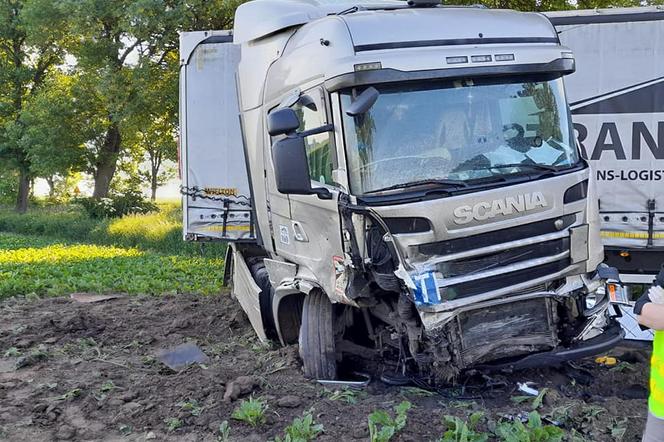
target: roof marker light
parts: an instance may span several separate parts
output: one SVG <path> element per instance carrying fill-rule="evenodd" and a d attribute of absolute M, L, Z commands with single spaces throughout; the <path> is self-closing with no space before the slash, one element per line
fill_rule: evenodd
<path fill-rule="evenodd" d="M 491 62 L 492 58 L 491 55 L 473 55 L 475 56 L 471 56 L 471 61 L 475 63 L 480 62 Z"/>
<path fill-rule="evenodd" d="M 514 54 L 497 54 L 494 56 L 494 60 L 497 62 L 514 61 L 515 59 Z"/>
<path fill-rule="evenodd" d="M 454 56 L 450 57 L 446 57 L 446 60 L 447 64 L 453 64 L 468 63 L 468 57 L 466 56 Z"/>
<path fill-rule="evenodd" d="M 354 70 L 355 72 L 372 70 L 382 69 L 382 65 L 381 62 L 372 62 L 368 63 L 354 64 Z"/>

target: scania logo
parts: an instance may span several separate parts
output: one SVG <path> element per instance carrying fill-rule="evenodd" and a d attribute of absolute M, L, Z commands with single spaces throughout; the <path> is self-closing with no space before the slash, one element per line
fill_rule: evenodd
<path fill-rule="evenodd" d="M 477 203 L 473 206 L 467 205 L 460 206 L 454 209 L 454 222 L 461 225 L 469 223 L 475 220 L 480 221 L 490 219 L 500 215 L 506 216 L 514 213 L 530 211 L 542 207 L 547 207 L 548 204 L 544 196 L 541 192 L 533 192 L 494 200 L 490 202 L 486 201 Z"/>

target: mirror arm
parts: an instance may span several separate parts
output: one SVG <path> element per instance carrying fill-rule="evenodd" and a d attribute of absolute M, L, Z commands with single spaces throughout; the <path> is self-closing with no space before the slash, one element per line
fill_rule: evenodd
<path fill-rule="evenodd" d="M 319 133 L 329 132 L 334 130 L 334 125 L 332 124 L 329 124 L 316 128 L 304 131 L 298 133 L 298 135 L 302 137 L 306 137 L 312 135 L 321 134 Z"/>
<path fill-rule="evenodd" d="M 327 188 L 321 187 L 317 187 L 319 188 L 313 188 L 311 189 L 313 194 L 317 195 L 318 198 L 322 200 L 331 200 L 333 196 L 333 195 Z"/>

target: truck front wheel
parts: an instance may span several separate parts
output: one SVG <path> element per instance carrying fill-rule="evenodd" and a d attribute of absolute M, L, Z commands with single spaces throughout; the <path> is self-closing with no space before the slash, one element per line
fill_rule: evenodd
<path fill-rule="evenodd" d="M 334 320 L 334 307 L 323 291 L 317 290 L 309 293 L 304 299 L 302 314 L 302 321 L 300 329 L 299 340 L 300 355 L 303 361 L 304 373 L 307 378 L 331 380 L 336 379 L 337 373 L 336 348 Z"/>

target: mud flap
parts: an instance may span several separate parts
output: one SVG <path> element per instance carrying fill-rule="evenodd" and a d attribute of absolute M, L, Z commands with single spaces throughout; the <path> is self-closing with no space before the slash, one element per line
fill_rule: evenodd
<path fill-rule="evenodd" d="M 260 307 L 260 297 L 261 289 L 256 283 L 253 278 L 242 253 L 234 245 L 230 245 L 233 249 L 233 294 L 236 298 L 247 315 L 251 324 L 259 338 L 263 342 L 269 342 L 264 328 Z"/>

